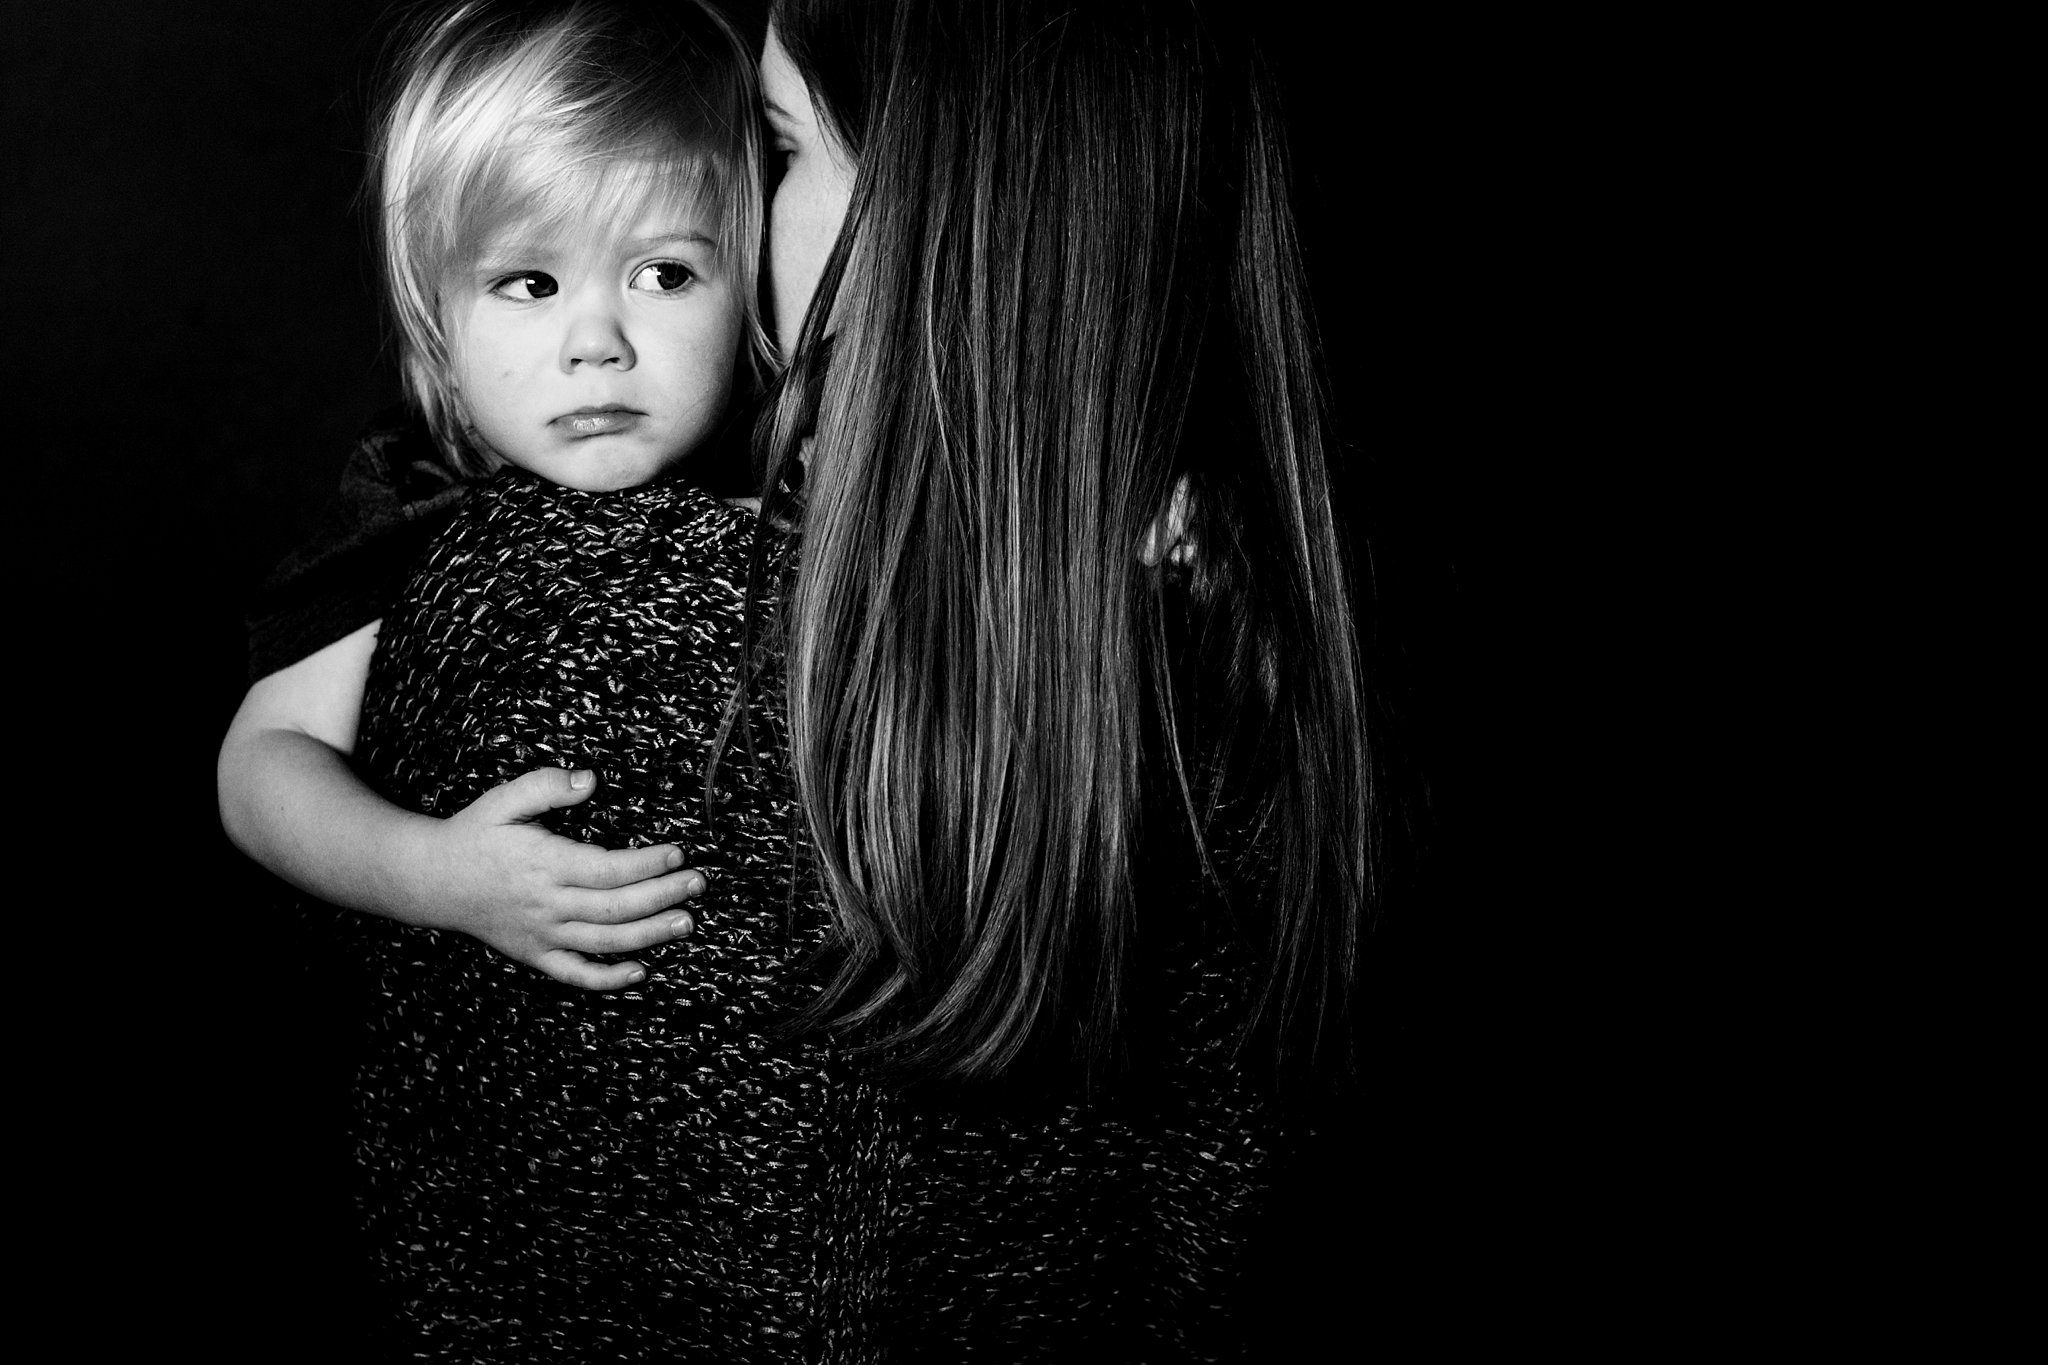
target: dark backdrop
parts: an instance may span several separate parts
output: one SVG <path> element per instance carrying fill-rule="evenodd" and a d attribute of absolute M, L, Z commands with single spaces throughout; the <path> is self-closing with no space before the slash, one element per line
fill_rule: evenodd
<path fill-rule="evenodd" d="M 29 740 L 18 763 L 16 978 L 26 1018 L 20 1072 L 41 1263 L 52 1290 L 83 1293 L 82 1330 L 102 1342 L 196 1344 L 211 1361 L 345 1358 L 354 1269 L 335 1171 L 335 1021 L 252 872 L 219 834 L 212 758 L 245 684 L 241 610 L 254 585 L 314 525 L 357 427 L 397 396 L 358 216 L 362 99 L 381 0 L 8 4 L 5 8 L 6 249 L 10 523 L 22 561 L 12 732 Z M 1353 1146 L 1313 1174 L 1270 1284 L 1278 1322 L 1332 1321 L 1364 1348 L 1416 1330 L 1447 1341 L 1576 1304 L 1588 1290 L 1554 1285 L 1556 1217 L 1588 1086 L 1564 1038 L 1572 993 L 1553 969 L 1557 887 L 1527 812 L 1546 737 L 1531 741 L 1562 612 L 1544 591 L 1560 432 L 1584 449 L 1602 438 L 1564 319 L 1590 301 L 1571 277 L 1583 264 L 1570 100 L 1530 69 L 1524 35 L 1382 21 L 1341 25 L 1306 5 L 1282 63 L 1297 124 L 1304 227 L 1342 427 L 1355 449 L 1343 492 L 1372 597 L 1374 663 L 1405 772 L 1428 790 L 1413 807 L 1414 848 L 1384 934 L 1373 1067 Z"/>

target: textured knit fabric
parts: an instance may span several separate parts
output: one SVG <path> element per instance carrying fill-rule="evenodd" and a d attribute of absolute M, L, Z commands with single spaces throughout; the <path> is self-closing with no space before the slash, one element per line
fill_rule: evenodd
<path fill-rule="evenodd" d="M 316 533 L 286 558 L 260 589 L 248 608 L 249 677 L 252 682 L 302 659 L 381 617 L 389 608 L 432 539 L 443 528 L 471 484 L 451 466 L 423 421 L 403 407 L 383 411 L 361 434 L 345 462 L 337 490 Z M 701 488 L 735 497 L 754 491 L 750 439 L 756 404 L 739 402 L 715 432 L 688 459 L 689 478 Z"/>
<path fill-rule="evenodd" d="M 693 936 L 637 955 L 651 977 L 635 990 L 593 994 L 561 986 L 467 938 L 354 916 L 341 927 L 375 981 L 370 1047 L 357 1085 L 357 1142 L 372 1255 L 396 1302 L 402 1358 L 491 1362 L 1200 1360 L 1236 1358 L 1231 1316 L 1241 1257 L 1273 1175 L 1277 1128 L 1227 1062 L 1245 974 L 1226 940 L 1185 933 L 1157 961 L 1148 997 L 1157 1004 L 1143 1081 L 1107 1098 L 886 1089 L 861 1078 L 833 1048 L 779 1027 L 815 992 L 830 920 L 816 891 L 792 880 L 799 848 L 772 687 L 752 705 L 762 762 L 732 746 L 707 817 L 702 773 L 738 668 L 751 517 L 679 481 L 611 494 L 578 494 L 508 470 L 466 498 L 385 620 L 365 702 L 359 759 L 366 776 L 398 803 L 443 816 L 536 765 L 589 766 L 602 776 L 597 796 L 549 819 L 561 833 L 611 846 L 672 841 L 712 877 Z"/>
<path fill-rule="evenodd" d="M 771 1032 L 804 998 L 801 964 L 823 927 L 807 902 L 791 916 L 791 809 L 777 768 L 754 769 L 740 755 L 723 770 L 713 816 L 705 818 L 702 768 L 734 685 L 751 517 L 679 482 L 613 494 L 578 494 L 512 470 L 472 493 L 385 620 L 366 696 L 359 753 L 364 773 L 398 804 L 447 816 L 492 787 L 537 766 L 590 767 L 602 777 L 598 795 L 549 821 L 562 834 L 610 846 L 673 841 L 712 878 L 693 937 L 639 954 L 651 977 L 640 989 L 598 994 L 560 985 L 464 936 L 363 922 L 379 993 L 374 1044 L 357 1088 L 372 1251 L 399 1297 L 415 1349 L 446 1360 L 671 1360 L 691 1349 L 710 1359 L 800 1359 L 779 1349 L 805 1321 L 810 1249 L 799 1241 L 823 1067 L 816 1047 L 778 1043 Z"/>

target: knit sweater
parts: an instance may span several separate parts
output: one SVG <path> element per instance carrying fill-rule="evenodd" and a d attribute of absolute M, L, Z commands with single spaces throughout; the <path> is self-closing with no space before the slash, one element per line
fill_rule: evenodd
<path fill-rule="evenodd" d="M 745 718 L 756 745 L 731 744 L 706 802 L 704 770 L 737 679 L 752 517 L 677 479 L 608 495 L 563 490 L 514 469 L 464 497 L 386 614 L 364 707 L 358 760 L 365 777 L 399 805 L 443 816 L 536 765 L 591 767 L 601 778 L 594 798 L 548 818 L 561 834 L 610 846 L 674 841 L 711 879 L 693 936 L 640 953 L 649 980 L 615 994 L 566 988 L 464 936 L 339 915 L 336 927 L 375 983 L 355 1111 L 364 1221 L 406 1358 L 459 1361 L 1173 1361 L 1235 1358 L 1235 1288 L 1285 1144 L 1279 1124 L 1230 1061 L 1246 966 L 1197 902 L 1143 997 L 1156 1033 L 1141 1080 L 1088 1096 L 1073 1086 L 893 1089 L 865 1078 L 833 1040 L 786 1027 L 817 988 L 832 934 L 826 902 L 803 874 L 774 688 L 759 689 Z"/>

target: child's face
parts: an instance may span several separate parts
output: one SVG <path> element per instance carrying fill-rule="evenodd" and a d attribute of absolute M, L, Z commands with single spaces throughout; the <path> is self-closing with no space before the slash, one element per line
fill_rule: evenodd
<path fill-rule="evenodd" d="M 477 440 L 502 459 L 564 486 L 593 491 L 617 489 L 649 481 L 711 434 L 727 403 L 741 332 L 741 305 L 707 213 L 656 203 L 632 223 L 596 225 L 566 240 L 535 240 L 524 225 L 513 224 L 487 241 L 474 269 L 450 280 L 445 295 L 456 385 Z"/>

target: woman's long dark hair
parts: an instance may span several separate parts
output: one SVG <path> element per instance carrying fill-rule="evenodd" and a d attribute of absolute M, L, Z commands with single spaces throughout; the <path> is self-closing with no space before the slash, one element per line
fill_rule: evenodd
<path fill-rule="evenodd" d="M 1269 970 L 1254 1014 L 1287 1056 L 1317 1053 L 1344 1019 L 1372 884 L 1371 802 L 1358 646 L 1332 507 L 1313 336 L 1287 195 L 1283 138 L 1267 75 L 1250 45 L 1209 29 L 1192 0 L 782 0 L 772 24 L 859 170 L 850 211 L 767 423 L 771 488 L 779 487 L 813 429 L 794 574 L 781 617 L 794 774 L 847 955 L 817 1008 L 901 1065 L 929 1075 L 991 1077 L 1058 1031 L 1095 1059 L 1115 1052 L 1137 924 L 1139 847 L 1165 817 L 1188 827 L 1199 868 L 1253 930 Z M 1185 479 L 1189 517 L 1179 553 L 1158 564 L 1140 553 Z M 1237 837 L 1226 859 L 1215 836 L 1224 810 Z"/>

